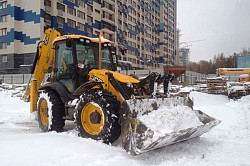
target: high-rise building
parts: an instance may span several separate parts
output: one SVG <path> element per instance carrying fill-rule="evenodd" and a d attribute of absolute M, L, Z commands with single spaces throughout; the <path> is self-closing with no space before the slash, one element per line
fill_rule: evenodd
<path fill-rule="evenodd" d="M 190 53 L 190 49 L 185 47 L 183 47 L 179 49 L 179 53 L 180 65 L 181 66 L 187 67 L 189 64 Z"/>
<path fill-rule="evenodd" d="M 162 68 L 164 64 L 169 64 L 174 65 L 175 60 L 176 40 L 176 0 L 150 0 L 146 1 L 140 0 L 21 0 L 0 0 L 0 73 L 15 73 L 20 72 L 20 68 L 32 64 L 38 42 L 40 41 L 46 28 L 52 27 L 58 30 L 63 34 L 78 34 L 92 37 L 96 37 L 98 33 L 113 42 L 116 47 L 118 58 L 122 69 L 134 69 L 157 68 Z"/>

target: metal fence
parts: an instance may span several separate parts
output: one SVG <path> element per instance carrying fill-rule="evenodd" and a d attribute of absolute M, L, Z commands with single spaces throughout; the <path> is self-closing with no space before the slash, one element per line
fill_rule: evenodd
<path fill-rule="evenodd" d="M 191 71 L 186 71 L 186 83 L 191 84 L 191 85 L 195 84 L 196 81 L 205 81 L 207 79 L 208 75 L 203 74 Z"/>
<path fill-rule="evenodd" d="M 30 74 L 10 74 L 6 75 L 0 75 L 0 81 L 1 79 L 3 83 L 14 84 L 24 84 L 28 83 L 30 76 Z"/>
<path fill-rule="evenodd" d="M 3 83 L 14 84 L 27 84 L 29 80 L 30 76 L 30 74 L 10 74 L 6 75 L 0 75 L 0 81 L 1 79 Z M 179 79 L 177 80 L 182 80 L 186 82 L 188 84 L 194 84 L 196 80 L 206 80 L 207 76 L 207 75 L 202 74 L 194 72 L 188 71 L 186 71 L 186 75 L 181 75 Z M 123 70 L 119 72 L 121 73 L 128 74 L 128 75 L 133 74 L 138 76 L 139 77 L 144 77 L 151 73 L 152 72 L 157 72 L 163 74 L 163 71 L 161 70 Z M 46 78 L 48 76 L 47 74 Z M 185 77 L 187 78 L 184 78 Z"/>

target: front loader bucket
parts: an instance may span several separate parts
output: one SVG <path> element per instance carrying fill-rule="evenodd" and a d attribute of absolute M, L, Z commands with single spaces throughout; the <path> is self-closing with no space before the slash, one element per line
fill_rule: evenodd
<path fill-rule="evenodd" d="M 221 122 L 217 120 L 200 111 L 191 109 L 192 103 L 190 99 L 186 97 L 177 97 L 175 98 L 141 99 L 134 99 L 128 100 L 122 104 L 123 117 L 122 124 L 122 143 L 125 150 L 130 154 L 134 155 L 146 152 L 151 150 L 156 149 L 172 144 L 182 141 L 197 137 L 209 131 Z"/>

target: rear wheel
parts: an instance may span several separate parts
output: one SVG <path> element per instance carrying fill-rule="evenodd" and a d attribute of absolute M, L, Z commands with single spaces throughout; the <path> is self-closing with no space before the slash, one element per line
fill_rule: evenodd
<path fill-rule="evenodd" d="M 54 91 L 47 91 L 49 92 L 45 92 L 41 93 L 38 102 L 38 116 L 39 128 L 44 132 L 53 131 L 62 132 L 65 124 L 65 119 L 64 121 L 63 117 L 65 114 L 65 110 L 64 105 L 61 100 L 59 95 Z"/>
<path fill-rule="evenodd" d="M 87 138 L 91 138 L 97 140 L 101 140 L 106 144 L 112 143 L 119 138 L 121 131 L 121 127 L 118 122 L 119 118 L 119 112 L 120 104 L 117 100 L 116 97 L 107 91 L 98 89 L 97 90 L 93 89 L 83 94 L 78 104 L 75 119 L 76 126 L 80 136 Z"/>

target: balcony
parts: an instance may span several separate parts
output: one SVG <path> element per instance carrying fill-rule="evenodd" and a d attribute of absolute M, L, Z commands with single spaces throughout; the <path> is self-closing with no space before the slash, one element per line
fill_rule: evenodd
<path fill-rule="evenodd" d="M 115 28 L 112 26 L 108 26 L 110 25 L 103 24 L 102 29 L 102 31 L 110 34 L 114 34 L 115 32 Z"/>
<path fill-rule="evenodd" d="M 46 26 L 50 27 L 51 25 L 51 20 L 44 20 Z"/>
<path fill-rule="evenodd" d="M 51 13 L 51 7 L 49 6 L 45 6 L 45 12 L 50 13 Z"/>
<path fill-rule="evenodd" d="M 124 16 L 123 19 L 126 23 L 127 21 L 127 17 Z"/>
<path fill-rule="evenodd" d="M 88 15 L 92 15 L 93 11 L 88 9 L 87 12 Z"/>
<path fill-rule="evenodd" d="M 58 14 L 59 16 L 63 16 L 64 15 L 64 11 L 59 9 L 58 10 Z"/>
<path fill-rule="evenodd" d="M 112 5 L 115 5 L 115 0 L 103 0 L 103 1 L 108 3 Z"/>
<path fill-rule="evenodd" d="M 91 5 L 93 5 L 93 0 L 87 0 L 87 3 Z"/>
<path fill-rule="evenodd" d="M 118 28 L 121 29 L 122 29 L 122 25 L 120 24 L 118 24 Z"/>
<path fill-rule="evenodd" d="M 115 10 L 114 6 L 111 5 L 105 2 L 103 3 L 102 4 L 102 10 L 108 13 L 113 15 L 114 13 L 115 15 Z"/>
<path fill-rule="evenodd" d="M 63 23 L 58 23 L 58 29 L 63 29 L 64 25 Z"/>
<path fill-rule="evenodd" d="M 115 19 L 112 15 L 105 13 L 103 13 L 102 16 L 102 20 L 107 22 L 113 25 L 115 24 Z"/>
<path fill-rule="evenodd" d="M 122 15 L 119 15 L 118 13 L 118 19 L 122 20 L 120 19 L 122 19 Z"/>
<path fill-rule="evenodd" d="M 88 19 L 86 23 L 89 24 L 87 25 L 92 27 L 93 23 L 93 22 L 89 20 Z"/>

